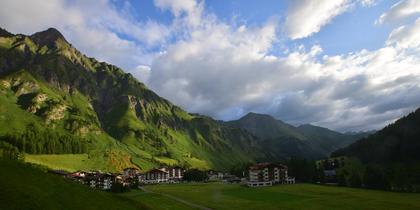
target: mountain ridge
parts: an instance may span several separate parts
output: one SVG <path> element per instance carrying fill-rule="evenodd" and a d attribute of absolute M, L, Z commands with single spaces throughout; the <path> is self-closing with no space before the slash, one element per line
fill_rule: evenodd
<path fill-rule="evenodd" d="M 3 111 L 11 107 L 25 117 L 13 120 L 22 136 L 26 132 L 24 128 L 31 124 L 35 125 L 36 132 L 45 127 L 54 127 L 66 135 L 75 134 L 84 138 L 89 142 L 89 162 L 107 162 L 108 169 L 116 170 L 112 162 L 123 161 L 118 168 L 134 165 L 144 169 L 163 164 L 176 164 L 200 168 L 228 168 L 236 164 L 252 162 L 259 153 L 252 148 L 246 146 L 253 137 L 246 132 L 221 125 L 211 118 L 191 115 L 150 90 L 142 83 L 138 82 L 131 74 L 126 74 L 122 69 L 88 57 L 72 47 L 55 28 L 29 35 L 0 36 L 0 57 L 1 93 L 5 100 L 0 110 L 5 119 L 12 118 Z M 0 130 L 0 135 L 5 135 L 9 139 L 22 139 L 11 134 L 12 125 L 9 129 Z M 221 157 L 216 154 L 222 153 L 230 154 Z M 14 145 L 27 152 L 23 146 Z M 97 139 L 94 135 L 100 135 Z M 4 119 L 3 124 L 7 124 Z M 105 152 L 105 156 L 100 155 Z"/>
<path fill-rule="evenodd" d="M 310 125 L 302 125 L 297 127 L 293 126 L 266 114 L 261 114 L 250 112 L 239 119 L 226 122 L 224 123 L 234 127 L 243 128 L 259 138 L 259 142 L 263 143 L 265 151 L 270 153 L 272 158 L 277 159 L 295 155 L 298 154 L 304 154 L 303 157 L 311 159 L 315 159 L 325 157 L 330 155 L 330 153 L 358 139 L 352 136 L 343 134 L 326 128 Z"/>

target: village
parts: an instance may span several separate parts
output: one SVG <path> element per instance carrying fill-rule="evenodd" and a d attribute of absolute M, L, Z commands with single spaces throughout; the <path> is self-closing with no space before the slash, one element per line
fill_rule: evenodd
<path fill-rule="evenodd" d="M 124 192 L 130 189 L 136 189 L 143 185 L 156 184 L 173 184 L 192 181 L 207 182 L 237 183 L 249 187 L 259 187 L 272 186 L 278 184 L 295 184 L 295 177 L 288 177 L 288 169 L 286 165 L 270 163 L 259 163 L 249 167 L 248 171 L 243 173 L 249 176 L 240 178 L 229 173 L 211 170 L 204 172 L 198 170 L 194 170 L 203 174 L 205 178 L 197 179 L 186 179 L 185 175 L 189 171 L 178 166 L 172 167 L 162 167 L 152 169 L 146 172 L 142 172 L 137 168 L 126 168 L 120 173 L 113 173 L 97 171 L 78 171 L 70 173 L 62 170 L 51 170 L 48 172 L 60 175 L 70 180 L 89 186 L 89 187 L 112 192 Z"/>

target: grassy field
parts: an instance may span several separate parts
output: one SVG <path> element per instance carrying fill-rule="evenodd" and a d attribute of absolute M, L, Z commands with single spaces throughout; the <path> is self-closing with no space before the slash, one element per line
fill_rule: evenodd
<path fill-rule="evenodd" d="M 162 193 L 172 195 L 191 202 L 214 209 L 239 209 L 243 210 L 248 209 L 263 209 L 265 210 L 276 209 L 360 209 L 372 210 L 374 209 L 382 210 L 391 209 L 420 209 L 420 194 L 398 193 L 369 190 L 307 184 L 285 185 L 263 188 L 249 188 L 235 185 L 212 183 L 210 184 L 192 184 L 170 185 L 161 185 L 147 186 L 147 189 L 157 193 Z"/>
<path fill-rule="evenodd" d="M 86 186 L 75 183 L 26 164 L 9 161 L 0 161 L 0 209 L 102 209 L 121 209 L 128 210 L 132 209 L 183 210 L 194 209 L 191 205 L 223 210 L 228 209 L 262 209 L 266 210 L 275 209 L 348 209 L 368 210 L 375 209 L 383 210 L 390 209 L 420 209 L 420 194 L 398 193 L 340 187 L 316 185 L 310 184 L 282 185 L 263 188 L 248 188 L 233 184 L 212 183 L 202 184 L 187 184 L 153 185 L 145 187 L 146 191 L 136 190 L 121 194 L 115 194 L 92 189 Z"/>
<path fill-rule="evenodd" d="M 60 209 L 65 210 L 81 209 L 115 210 L 148 209 L 165 210 L 169 209 L 182 210 L 186 210 L 190 209 L 188 206 L 158 194 L 152 193 L 146 193 L 139 190 L 121 194 L 115 194 L 93 189 L 55 175 L 44 172 L 43 170 L 34 168 L 25 164 L 19 163 L 12 161 L 0 161 L 0 209 L 15 210 L 29 210 L 33 209 L 52 210 Z"/>
<path fill-rule="evenodd" d="M 87 169 L 92 168 L 88 160 L 88 155 L 86 154 L 67 154 L 45 155 L 36 155 L 26 154 L 25 157 L 25 162 L 41 165 L 47 166 L 48 168 L 55 169 L 60 169 L 73 172 L 73 171 L 77 171 L 79 169 Z"/>
<path fill-rule="evenodd" d="M 140 190 L 136 190 L 126 193 L 121 194 L 118 196 L 140 203 L 143 207 L 144 205 L 147 209 L 160 210 L 187 210 L 194 209 L 184 204 L 156 193 L 150 193 L 144 192 Z"/>

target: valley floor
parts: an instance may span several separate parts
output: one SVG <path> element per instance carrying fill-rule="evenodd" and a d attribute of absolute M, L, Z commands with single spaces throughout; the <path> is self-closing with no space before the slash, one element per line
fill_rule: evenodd
<path fill-rule="evenodd" d="M 261 188 L 249 188 L 233 184 L 210 183 L 206 184 L 193 184 L 161 185 L 147 186 L 146 189 L 156 193 L 171 195 L 211 209 L 239 209 L 243 210 L 250 209 L 262 209 L 266 210 L 275 209 L 368 209 L 378 209 L 382 210 L 387 209 L 420 209 L 420 194 L 400 193 L 340 187 L 309 184 L 279 185 L 273 187 Z"/>
<path fill-rule="evenodd" d="M 210 183 L 151 185 L 126 193 L 116 194 L 93 189 L 52 174 L 47 173 L 41 169 L 37 169 L 22 163 L 4 161 L 0 161 L 0 209 L 83 209 L 122 209 L 126 210 L 134 209 L 178 210 L 201 209 L 215 209 L 219 210 L 230 209 L 246 210 L 251 209 L 262 209 L 266 210 L 275 209 L 373 209 L 420 209 L 420 194 L 408 193 L 399 193 L 308 184 L 282 185 L 263 188 L 249 188 L 234 184 Z"/>

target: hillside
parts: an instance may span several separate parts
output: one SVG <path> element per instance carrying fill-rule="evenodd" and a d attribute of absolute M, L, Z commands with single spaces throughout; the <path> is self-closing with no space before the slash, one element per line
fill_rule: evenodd
<path fill-rule="evenodd" d="M 134 203 L 113 194 L 91 189 L 88 187 L 62 178 L 56 175 L 49 174 L 39 169 L 36 169 L 24 164 L 11 161 L 6 161 L 0 160 L 1 171 L 0 169 L 0 207 L 8 209 L 72 209 L 148 209 L 140 203 Z"/>
<path fill-rule="evenodd" d="M 363 134 L 354 135 L 350 135 L 341 133 L 325 128 L 308 124 L 304 124 L 306 125 L 301 125 L 297 127 L 298 131 L 302 133 L 305 137 L 305 142 L 317 151 L 321 152 L 323 154 L 330 154 L 330 153 L 346 146 L 354 142 L 360 138 Z"/>
<path fill-rule="evenodd" d="M 332 156 L 349 156 L 356 157 L 365 162 L 387 163 L 398 162 L 402 162 L 406 163 L 420 161 L 420 155 L 418 151 L 420 150 L 420 109 L 417 110 L 389 125 L 383 129 L 344 148 L 333 153 Z"/>
<path fill-rule="evenodd" d="M 296 127 L 274 118 L 268 115 L 254 113 L 250 113 L 237 120 L 226 122 L 226 124 L 235 127 L 244 129 L 256 136 L 257 136 L 264 150 L 269 157 L 279 159 L 292 156 L 303 157 L 313 159 L 321 158 L 330 155 L 330 153 L 351 143 L 357 140 L 357 136 L 348 135 L 344 134 L 324 128 L 311 125 L 304 125 Z"/>
<path fill-rule="evenodd" d="M 143 170 L 163 164 L 175 164 L 198 168 L 229 168 L 238 163 L 252 162 L 259 154 L 257 146 L 253 144 L 253 136 L 247 132 L 234 128 L 221 125 L 209 117 L 191 115 L 159 96 L 118 67 L 85 56 L 72 46 L 58 30 L 52 28 L 29 36 L 19 34 L 14 35 L 4 30 L 0 32 L 0 139 L 14 146 L 22 152 L 31 154 L 27 160 L 51 166 L 55 165 L 58 159 L 65 159 L 71 153 L 81 158 L 72 158 L 67 169 L 98 169 L 112 171 L 117 171 L 129 166 L 136 166 Z M 36 156 L 40 154 L 57 154 L 52 156 Z"/>

